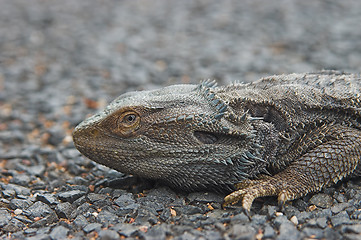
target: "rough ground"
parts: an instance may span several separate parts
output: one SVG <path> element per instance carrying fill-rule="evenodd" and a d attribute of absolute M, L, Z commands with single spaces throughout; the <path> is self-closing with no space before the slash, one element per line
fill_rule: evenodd
<path fill-rule="evenodd" d="M 88 115 L 100 109 L 109 101 L 124 92 L 136 89 L 150 89 L 176 83 L 195 83 L 204 78 L 216 78 L 222 85 L 234 80 L 251 81 L 266 75 L 332 69 L 361 73 L 361 2 L 356 0 L 284 1 L 253 0 L 243 1 L 204 1 L 134 0 L 125 1 L 107 0 L 99 1 L 47 0 L 0 0 L 0 239 L 115 239 L 128 237 L 143 239 L 361 239 L 361 188 L 360 179 L 343 182 L 318 194 L 312 194 L 288 204 L 283 212 L 278 212 L 275 198 L 264 198 L 257 201 L 252 209 L 253 219 L 249 220 L 237 205 L 225 210 L 220 209 L 222 196 L 211 193 L 180 193 L 158 185 L 150 187 L 82 157 L 74 148 L 71 137 L 72 128 Z"/>

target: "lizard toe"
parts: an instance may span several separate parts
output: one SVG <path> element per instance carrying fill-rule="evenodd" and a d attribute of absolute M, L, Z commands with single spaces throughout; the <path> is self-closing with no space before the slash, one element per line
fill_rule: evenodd
<path fill-rule="evenodd" d="M 238 190 L 236 191 L 235 191 L 228 195 L 224 198 L 224 203 L 221 205 L 224 207 L 228 205 L 237 203 L 238 202 L 242 199 L 243 199 L 243 198 L 246 193 L 244 190 Z"/>
<path fill-rule="evenodd" d="M 290 199 L 289 196 L 288 192 L 286 190 L 282 190 L 279 194 L 278 196 L 278 200 L 279 206 L 282 206 Z"/>
<path fill-rule="evenodd" d="M 257 192 L 255 191 L 250 191 L 252 192 L 247 192 L 244 196 L 242 200 L 242 206 L 244 210 L 244 211 L 249 213 L 253 202 L 254 200 L 257 196 Z"/>

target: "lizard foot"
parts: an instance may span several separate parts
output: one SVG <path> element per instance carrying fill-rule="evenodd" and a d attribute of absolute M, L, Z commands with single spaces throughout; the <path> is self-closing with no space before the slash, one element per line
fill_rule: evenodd
<path fill-rule="evenodd" d="M 274 177 L 268 177 L 263 179 L 251 180 L 246 180 L 239 183 L 235 185 L 239 190 L 233 192 L 225 197 L 223 205 L 224 207 L 228 205 L 237 203 L 237 202 L 241 201 L 242 206 L 246 213 L 249 213 L 253 202 L 256 198 L 260 197 L 271 196 L 278 196 L 278 203 L 281 209 L 286 202 L 294 199 L 301 195 L 304 195 L 308 190 L 303 190 L 301 186 L 290 185 L 286 182 L 279 179 L 279 175 Z"/>
<path fill-rule="evenodd" d="M 233 192 L 225 197 L 224 200 L 223 206 L 228 206 L 226 205 L 234 204 L 240 201 L 242 201 L 242 206 L 245 211 L 249 213 L 251 207 L 254 200 L 255 199 L 259 197 L 266 196 L 277 195 L 277 189 L 273 186 L 271 185 L 269 181 L 265 180 L 245 180 L 240 183 L 236 184 L 236 189 L 240 189 Z"/>

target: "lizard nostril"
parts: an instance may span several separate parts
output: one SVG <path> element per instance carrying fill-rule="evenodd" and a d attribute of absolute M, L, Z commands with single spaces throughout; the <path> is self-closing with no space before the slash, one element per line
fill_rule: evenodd
<path fill-rule="evenodd" d="M 98 136 L 99 134 L 99 130 L 95 129 L 91 129 L 90 132 L 90 134 L 94 137 Z"/>

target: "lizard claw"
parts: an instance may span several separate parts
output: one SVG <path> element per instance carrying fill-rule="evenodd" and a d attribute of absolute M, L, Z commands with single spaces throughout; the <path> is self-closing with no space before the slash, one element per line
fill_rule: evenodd
<path fill-rule="evenodd" d="M 252 219 L 250 213 L 251 212 L 247 209 L 243 208 L 244 215 L 245 214 L 248 218 L 250 222 Z"/>
<path fill-rule="evenodd" d="M 278 206 L 280 211 L 282 211 L 283 207 L 285 204 L 289 199 L 288 192 L 285 190 L 283 190 L 279 193 L 278 198 Z"/>

